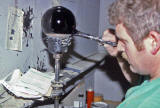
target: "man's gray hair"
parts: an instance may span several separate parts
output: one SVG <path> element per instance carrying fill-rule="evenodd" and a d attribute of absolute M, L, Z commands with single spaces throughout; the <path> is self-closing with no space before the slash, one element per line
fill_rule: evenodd
<path fill-rule="evenodd" d="M 144 38 L 148 35 L 151 30 L 152 32 L 152 30 L 157 32 L 160 33 L 160 0 L 117 0 L 117 1 L 113 3 L 110 7 L 109 12 L 109 20 L 111 24 L 116 25 L 120 23 L 123 23 L 126 28 L 129 35 L 130 35 L 134 42 L 137 47 L 138 47 Z"/>

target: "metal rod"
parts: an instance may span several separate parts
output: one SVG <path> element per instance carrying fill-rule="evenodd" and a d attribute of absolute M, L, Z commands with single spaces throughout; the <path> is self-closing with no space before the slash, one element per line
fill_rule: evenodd
<path fill-rule="evenodd" d="M 55 59 L 55 83 L 58 82 L 59 82 L 60 66 L 60 62 L 61 54 L 54 54 L 53 56 Z M 59 108 L 59 104 L 60 96 L 55 96 L 54 103 L 54 108 Z"/>
<path fill-rule="evenodd" d="M 74 36 L 78 36 L 92 40 L 94 40 L 102 44 L 107 44 L 112 46 L 115 47 L 117 46 L 117 43 L 115 42 L 108 41 L 104 41 L 100 38 L 92 35 L 80 32 L 72 35 Z"/>
<path fill-rule="evenodd" d="M 58 82 L 59 80 L 60 66 L 60 54 L 56 54 L 54 55 L 55 61 L 55 82 Z"/>
<path fill-rule="evenodd" d="M 59 108 L 59 98 L 57 96 L 54 101 L 54 108 Z"/>

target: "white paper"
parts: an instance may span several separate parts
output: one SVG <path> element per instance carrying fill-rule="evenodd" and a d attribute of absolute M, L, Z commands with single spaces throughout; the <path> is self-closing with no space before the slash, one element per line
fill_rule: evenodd
<path fill-rule="evenodd" d="M 17 82 L 16 84 L 15 82 L 15 85 L 24 87 L 31 88 L 33 90 L 37 91 L 43 95 L 44 95 L 48 92 L 50 85 L 51 87 L 51 82 L 54 78 L 54 76 L 51 76 L 44 73 L 38 71 L 32 68 L 28 71 L 27 72 L 27 73 L 22 76 Z"/>
<path fill-rule="evenodd" d="M 7 49 L 12 50 L 22 51 L 22 44 L 23 28 L 23 17 L 24 13 L 21 9 L 13 8 L 15 7 L 10 7 L 8 12 L 8 16 L 7 31 L 7 42 L 6 40 L 7 44 Z"/>
<path fill-rule="evenodd" d="M 43 73 L 35 69 L 31 68 L 32 69 L 29 69 L 26 73 L 21 76 L 21 73 L 19 69 L 16 69 L 11 76 L 11 74 L 10 74 L 4 78 L 4 79 L 0 81 L 0 83 L 4 86 L 11 92 L 18 97 L 29 98 L 41 100 L 43 100 L 43 96 L 47 94 L 49 90 L 49 89 L 51 86 L 51 81 L 54 80 L 54 74 L 49 74 Z"/>

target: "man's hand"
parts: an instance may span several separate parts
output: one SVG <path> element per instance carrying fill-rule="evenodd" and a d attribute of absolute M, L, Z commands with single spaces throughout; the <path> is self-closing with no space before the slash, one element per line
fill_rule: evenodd
<path fill-rule="evenodd" d="M 106 41 L 117 42 L 117 39 L 115 35 L 114 30 L 108 29 L 109 30 L 105 30 L 102 37 L 102 40 Z M 112 46 L 107 44 L 104 44 L 104 46 L 108 52 L 109 54 L 110 55 L 116 57 L 118 55 L 118 51 L 117 46 L 115 47 Z"/>

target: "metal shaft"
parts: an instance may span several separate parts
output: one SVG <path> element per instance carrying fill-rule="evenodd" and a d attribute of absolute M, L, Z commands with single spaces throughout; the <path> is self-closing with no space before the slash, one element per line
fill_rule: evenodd
<path fill-rule="evenodd" d="M 55 60 L 55 83 L 58 83 L 59 81 L 60 67 L 60 62 L 61 54 L 54 54 L 53 56 Z M 59 102 L 60 96 L 55 96 L 54 103 L 54 108 L 59 108 Z M 57 89 L 57 88 L 56 87 L 56 89 Z"/>
<path fill-rule="evenodd" d="M 100 38 L 92 35 L 80 32 L 81 33 L 74 34 L 74 36 L 78 36 L 92 40 L 96 41 L 102 44 L 107 44 L 112 46 L 115 47 L 117 46 L 117 42 L 105 41 L 104 41 Z"/>
<path fill-rule="evenodd" d="M 55 82 L 58 82 L 59 80 L 60 66 L 60 54 L 56 54 L 54 55 L 55 61 Z"/>
<path fill-rule="evenodd" d="M 54 101 L 54 108 L 59 108 L 59 97 L 56 97 Z"/>

